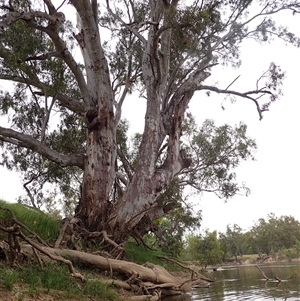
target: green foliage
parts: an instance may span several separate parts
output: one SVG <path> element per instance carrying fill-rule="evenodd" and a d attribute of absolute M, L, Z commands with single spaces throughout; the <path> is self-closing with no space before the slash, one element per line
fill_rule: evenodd
<path fill-rule="evenodd" d="M 300 256 L 300 241 L 298 238 L 293 246 L 293 247 L 286 249 L 283 250 L 284 256 L 290 261 L 291 261 L 296 258 L 299 258 Z"/>
<path fill-rule="evenodd" d="M 250 231 L 252 236 L 252 242 L 257 252 L 260 253 L 270 254 L 278 251 L 281 249 L 287 249 L 293 247 L 296 242 L 300 237 L 300 223 L 291 216 L 282 216 L 278 218 L 272 213 L 268 215 L 268 219 L 266 220 L 262 218 L 254 225 Z"/>
<path fill-rule="evenodd" d="M 47 214 L 29 208 L 21 204 L 13 204 L 4 202 L 0 200 L 0 223 L 5 226 L 9 225 L 6 223 L 10 223 L 12 216 L 10 212 L 4 209 L 6 208 L 10 209 L 15 215 L 18 220 L 22 223 L 28 228 L 38 234 L 43 240 L 48 241 L 55 241 L 57 238 L 59 233 L 60 225 L 59 221 Z M 25 234 L 28 231 L 22 230 Z"/>
<path fill-rule="evenodd" d="M 261 218 L 253 225 L 249 231 L 244 231 L 237 225 L 229 226 L 228 224 L 226 233 L 219 233 L 219 239 L 226 258 L 235 257 L 236 260 L 239 255 L 258 253 L 260 257 L 261 254 L 273 255 L 277 254 L 280 259 L 287 258 L 293 259 L 291 258 L 299 257 L 300 253 L 300 245 L 299 241 L 300 235 L 300 222 L 291 216 L 286 216 L 276 217 L 274 213 L 270 213 L 267 218 L 268 219 Z"/>
<path fill-rule="evenodd" d="M 196 236 L 190 235 L 187 239 L 187 246 L 186 251 L 190 260 L 197 261 L 205 268 L 209 265 L 214 265 L 222 262 L 223 252 L 221 248 L 221 244 L 218 239 L 216 231 L 210 232 L 207 229 L 203 235 Z"/>
<path fill-rule="evenodd" d="M 234 226 L 228 225 L 227 226 L 226 233 L 219 233 L 219 238 L 224 255 L 225 258 L 235 257 L 236 260 L 238 260 L 237 257 L 242 255 L 245 254 L 244 245 L 245 247 L 244 240 L 244 234 L 242 233 L 242 229 L 236 224 L 232 225 Z"/>
<path fill-rule="evenodd" d="M 187 182 L 194 189 L 199 192 L 214 192 L 218 197 L 227 199 L 233 197 L 236 193 L 243 192 L 249 194 L 249 189 L 244 184 L 240 185 L 236 182 L 236 175 L 234 170 L 243 160 L 254 160 L 254 153 L 256 149 L 256 145 L 255 141 L 247 136 L 247 126 L 241 122 L 238 126 L 232 127 L 226 124 L 222 126 L 217 126 L 213 120 L 206 120 L 198 130 L 193 116 L 189 113 L 184 129 L 185 136 L 190 144 L 184 143 L 188 153 L 193 158 L 191 171 L 183 176 L 181 182 Z"/>
<path fill-rule="evenodd" d="M 157 198 L 157 206 L 163 206 L 165 214 L 165 216 L 154 221 L 152 228 L 156 238 L 155 246 L 158 247 L 167 254 L 173 257 L 178 257 L 182 253 L 184 244 L 183 239 L 184 233 L 198 229 L 201 223 L 201 211 L 196 212 L 192 209 L 192 205 L 183 200 L 183 190 L 180 184 L 180 178 L 175 178 L 163 193 Z"/>
<path fill-rule="evenodd" d="M 176 271 L 181 269 L 177 264 L 171 263 L 167 260 L 164 260 L 163 257 L 170 257 L 171 252 L 166 252 L 162 250 L 162 248 L 154 246 L 154 248 L 149 249 L 140 244 L 138 244 L 130 238 L 126 245 L 125 252 L 125 259 L 142 265 L 149 263 L 162 266 L 169 271 Z M 149 237 L 145 236 L 145 241 L 149 246 L 152 240 L 153 242 L 153 237 Z M 172 246 L 169 247 L 172 248 Z"/>

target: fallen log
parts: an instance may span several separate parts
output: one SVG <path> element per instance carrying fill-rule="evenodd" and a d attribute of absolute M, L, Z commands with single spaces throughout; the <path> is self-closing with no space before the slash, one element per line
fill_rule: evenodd
<path fill-rule="evenodd" d="M 73 262 L 76 262 L 84 265 L 102 270 L 110 271 L 128 276 L 133 276 L 137 277 L 140 281 L 150 282 L 154 284 L 163 284 L 164 288 L 168 287 L 172 292 L 177 291 L 178 294 L 182 292 L 190 291 L 191 287 L 190 284 L 172 275 L 162 267 L 157 265 L 149 264 L 144 266 L 131 262 L 121 260 L 106 258 L 102 256 L 92 254 L 74 250 L 64 249 L 60 249 L 45 247 L 41 247 L 44 251 L 49 252 L 65 257 L 65 256 Z"/>

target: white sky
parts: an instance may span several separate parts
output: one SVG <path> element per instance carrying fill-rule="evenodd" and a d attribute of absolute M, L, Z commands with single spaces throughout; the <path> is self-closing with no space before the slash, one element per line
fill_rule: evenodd
<path fill-rule="evenodd" d="M 237 169 L 238 180 L 246 182 L 251 191 L 250 197 L 235 196 L 226 203 L 210 194 L 194 200 L 197 208 L 202 210 L 203 216 L 202 229 L 207 228 L 211 230 L 226 231 L 226 225 L 236 223 L 246 231 L 261 217 L 266 218 L 268 213 L 274 212 L 276 216 L 291 215 L 300 221 L 300 206 L 298 189 L 300 168 L 300 140 L 299 136 L 300 124 L 300 99 L 298 90 L 300 85 L 299 73 L 300 67 L 300 50 L 292 46 L 285 46 L 280 42 L 262 46 L 252 41 L 243 44 L 242 53 L 242 59 L 243 63 L 240 69 L 233 71 L 228 68 L 226 72 L 220 68 L 212 73 L 212 80 L 219 81 L 218 88 L 225 88 L 238 75 L 242 76 L 231 88 L 241 92 L 254 89 L 256 80 L 272 61 L 280 65 L 286 73 L 283 89 L 284 96 L 270 107 L 270 111 L 264 113 L 264 118 L 260 122 L 255 106 L 250 100 L 240 99 L 235 104 L 225 103 L 226 111 L 221 110 L 221 102 L 224 96 L 212 93 L 208 99 L 203 93 L 197 92 L 189 106 L 199 125 L 205 118 L 213 119 L 220 125 L 225 122 L 233 125 L 241 121 L 245 122 L 248 126 L 248 135 L 256 140 L 258 148 L 255 161 L 246 162 Z M 19 195 L 23 193 L 19 176 L 0 167 L 0 198 L 13 203 Z M 144 117 L 144 100 L 130 98 L 125 104 L 123 110 L 125 117 L 129 119 L 131 125 L 130 130 L 134 132 L 141 131 Z M 300 34 L 300 20 L 299 16 L 292 18 L 290 13 L 289 18 L 285 18 L 283 23 L 287 23 Z M 134 115 L 131 114 L 134 107 Z M 280 17 L 279 22 L 284 20 Z M 137 110 L 141 114 L 136 114 Z"/>

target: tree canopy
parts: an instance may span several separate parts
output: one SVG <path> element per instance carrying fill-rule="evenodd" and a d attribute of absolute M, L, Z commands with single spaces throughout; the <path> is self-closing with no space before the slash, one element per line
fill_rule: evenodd
<path fill-rule="evenodd" d="M 300 40 L 283 25 L 275 23 L 273 16 L 283 11 L 290 11 L 291 17 L 299 13 L 300 3 L 296 1 L 250 1 L 246 0 L 228 1 L 191 1 L 187 3 L 178 0 L 136 1 L 125 0 L 119 1 L 71 0 L 67 2 L 18 0 L 0 1 L 0 80 L 12 83 L 0 96 L 0 111 L 2 116 L 7 116 L 8 126 L 0 126 L 0 141 L 2 148 L 2 164 L 23 173 L 24 187 L 32 206 L 39 207 L 47 201 L 51 208 L 57 190 L 62 197 L 67 214 L 71 204 L 76 204 L 75 215 L 85 228 L 91 231 L 105 231 L 112 235 L 116 242 L 122 242 L 132 235 L 149 231 L 155 219 L 165 216 L 170 210 L 184 205 L 182 190 L 186 185 L 198 192 L 210 191 L 225 199 L 230 198 L 243 188 L 236 182 L 234 168 L 243 160 L 251 158 L 256 143 L 246 135 L 246 125 L 216 127 L 213 121 L 207 120 L 199 130 L 188 110 L 188 104 L 196 92 L 219 93 L 252 101 L 260 119 L 281 93 L 280 86 L 285 73 L 273 62 L 248 91 L 235 91 L 229 86 L 224 89 L 205 83 L 218 63 L 233 69 L 240 65 L 240 47 L 243 40 L 250 39 L 263 43 L 278 38 L 299 47 Z M 137 96 L 146 100 L 146 111 L 137 113 L 145 116 L 144 132 L 136 135 L 132 141 L 127 137 L 126 122 L 122 118 L 122 106 L 127 99 Z M 76 10 L 76 26 L 62 12 L 70 6 Z M 171 197 L 166 197 L 171 183 L 173 187 Z"/>

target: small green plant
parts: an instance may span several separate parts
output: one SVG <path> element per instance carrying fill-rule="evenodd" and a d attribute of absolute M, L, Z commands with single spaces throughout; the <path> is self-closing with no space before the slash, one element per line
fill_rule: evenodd
<path fill-rule="evenodd" d="M 10 291 L 12 291 L 14 287 L 14 286 L 17 281 L 19 277 L 18 271 L 13 269 L 7 268 L 1 268 L 0 271 L 1 277 L 0 275 L 0 280 L 3 284 L 6 289 Z"/>

